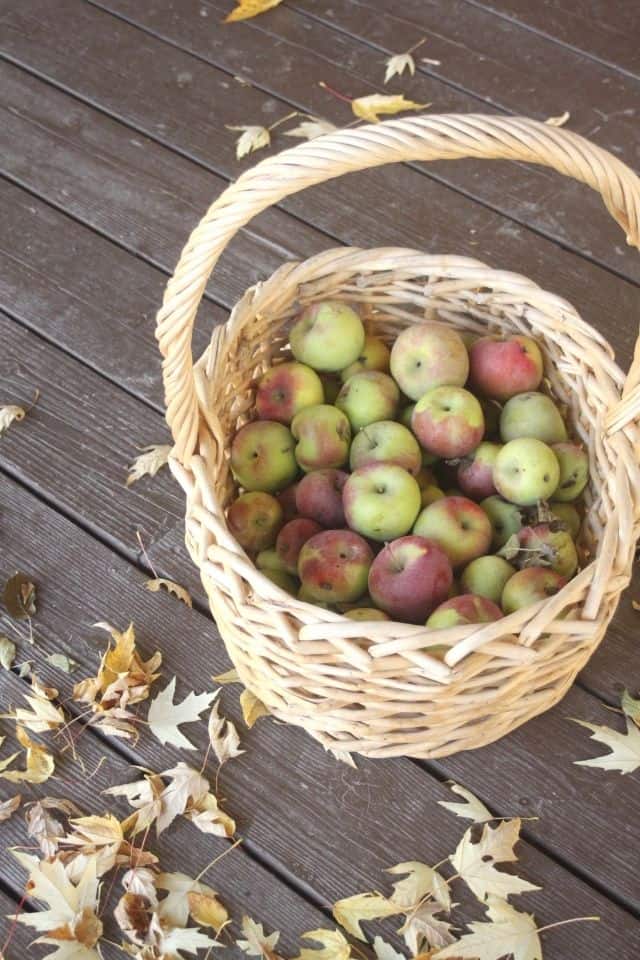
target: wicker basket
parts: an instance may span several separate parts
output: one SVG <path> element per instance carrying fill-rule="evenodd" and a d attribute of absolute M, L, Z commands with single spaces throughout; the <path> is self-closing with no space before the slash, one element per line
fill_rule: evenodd
<path fill-rule="evenodd" d="M 246 291 L 195 367 L 191 355 L 191 330 L 212 268 L 231 237 L 257 213 L 292 193 L 346 173 L 395 161 L 477 158 L 501 158 L 545 164 L 598 190 L 632 245 L 639 244 L 640 181 L 622 162 L 578 135 L 522 118 L 450 115 L 416 117 L 340 131 L 270 157 L 241 176 L 211 207 L 192 234 L 166 290 L 157 333 L 163 357 L 168 420 L 175 440 L 171 465 L 186 494 L 186 539 L 192 558 L 199 567 L 217 625 L 243 683 L 280 719 L 302 726 L 328 749 L 372 756 L 438 757 L 489 743 L 558 702 L 602 639 L 630 574 L 640 517 L 640 478 L 636 459 L 640 405 L 640 348 L 625 380 L 606 341 L 582 320 L 570 304 L 519 275 L 490 268 L 475 260 L 395 248 L 329 250 L 302 263 L 286 263 L 269 279 Z M 533 335 L 545 348 L 547 383 L 558 400 L 566 406 L 573 431 L 587 445 L 592 465 L 582 543 L 583 569 L 554 597 L 489 624 L 429 631 L 428 641 L 449 647 L 443 661 L 425 654 L 425 628 L 394 622 L 359 623 L 290 597 L 260 573 L 230 534 L 224 515 L 235 489 L 229 467 L 229 446 L 234 432 L 251 417 L 256 380 L 270 364 L 286 354 L 289 323 L 301 304 L 330 296 L 364 304 L 367 328 L 390 341 L 409 323 L 434 318 L 469 332 L 514 331 Z"/>

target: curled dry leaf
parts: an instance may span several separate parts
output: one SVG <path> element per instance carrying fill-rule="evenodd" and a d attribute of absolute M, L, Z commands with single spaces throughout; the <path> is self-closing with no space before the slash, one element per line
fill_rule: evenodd
<path fill-rule="evenodd" d="M 283 1 L 281 0 L 237 0 L 237 5 L 224 19 L 224 23 L 234 22 L 252 18 L 277 6 Z"/>
<path fill-rule="evenodd" d="M 234 131 L 242 131 L 240 136 L 236 142 L 236 158 L 240 159 L 249 154 L 270 145 L 271 139 L 270 131 L 266 127 L 258 125 L 243 125 L 235 126 L 227 125 L 227 129 Z"/>
<path fill-rule="evenodd" d="M 228 911 L 215 895 L 204 894 L 192 891 L 187 896 L 190 917 L 197 926 L 213 927 L 217 935 L 230 921 Z"/>
<path fill-rule="evenodd" d="M 55 668 L 69 674 L 78 666 L 77 662 L 67 656 L 66 654 L 55 653 L 46 657 L 46 662 Z"/>
<path fill-rule="evenodd" d="M 210 742 L 220 765 L 244 753 L 239 747 L 239 736 L 235 725 L 229 720 L 219 714 L 219 702 L 215 702 L 209 718 L 208 727 Z M 218 695 L 219 691 L 215 692 L 214 696 Z"/>
<path fill-rule="evenodd" d="M 258 923 L 245 914 L 242 918 L 241 927 L 243 938 L 235 940 L 237 945 L 244 953 L 250 956 L 261 956 L 268 960 L 275 960 L 276 956 L 275 949 L 280 937 L 279 931 L 275 931 L 268 935 L 264 931 L 263 925 Z"/>
<path fill-rule="evenodd" d="M 181 724 L 195 722 L 200 718 L 200 714 L 210 706 L 218 692 L 197 694 L 191 691 L 181 703 L 176 704 L 172 701 L 175 693 L 176 680 L 175 676 L 163 691 L 162 690 L 150 704 L 148 715 L 149 728 L 156 738 L 163 744 L 169 743 L 178 747 L 189 750 L 195 749 L 194 745 L 186 738 L 178 728 Z"/>
<path fill-rule="evenodd" d="M 52 775 L 55 769 L 55 765 L 53 757 L 46 748 L 30 739 L 24 729 L 18 725 L 16 732 L 16 736 L 19 742 L 26 752 L 25 770 L 7 770 L 8 765 L 18 756 L 18 752 L 0 764 L 0 778 L 14 783 L 23 782 L 35 784 L 46 782 Z"/>
<path fill-rule="evenodd" d="M 402 112 L 412 110 L 412 111 L 425 109 L 431 105 L 430 103 L 418 103 L 405 99 L 404 95 L 392 95 L 372 94 L 351 100 L 353 114 L 361 119 L 375 123 L 379 122 L 379 114 L 387 114 L 392 115 Z"/>
<path fill-rule="evenodd" d="M 144 897 L 153 908 L 157 907 L 158 900 L 157 895 L 157 876 L 154 871 L 147 867 L 135 867 L 128 870 L 122 877 L 122 885 L 127 893 L 136 894 Z"/>
<path fill-rule="evenodd" d="M 353 769 L 357 769 L 357 765 L 351 753 L 344 750 L 340 750 L 330 747 L 326 747 L 327 752 L 333 756 L 338 761 L 345 764 Z"/>
<path fill-rule="evenodd" d="M 506 898 L 511 895 L 541 889 L 518 876 L 497 870 L 495 864 L 518 861 L 513 847 L 519 838 L 521 822 L 519 818 L 501 822 L 493 828 L 488 824 L 484 825 L 480 839 L 477 843 L 472 842 L 472 827 L 466 831 L 450 861 L 461 877 L 479 900 L 486 900 L 489 896 Z"/>
<path fill-rule="evenodd" d="M 305 947 L 301 949 L 299 955 L 295 960 L 348 960 L 351 956 L 351 946 L 340 931 L 320 928 L 303 934 L 301 939 L 319 943 L 319 947 L 311 948 Z"/>
<path fill-rule="evenodd" d="M 313 140 L 320 136 L 336 131 L 338 128 L 333 124 L 326 120 L 318 118 L 311 118 L 301 122 L 295 127 L 287 131 L 284 131 L 284 135 L 287 136 L 309 140 Z"/>
<path fill-rule="evenodd" d="M 168 873 L 162 872 L 157 876 L 156 885 L 158 890 L 166 891 L 167 895 L 161 900 L 158 909 L 158 915 L 166 924 L 175 927 L 183 927 L 187 925 L 190 913 L 189 897 L 192 895 L 215 899 L 216 891 L 183 873 Z"/>
<path fill-rule="evenodd" d="M 28 619 L 34 616 L 36 612 L 36 588 L 27 575 L 22 572 L 18 572 L 6 582 L 3 593 L 3 602 L 9 614 L 13 619 L 20 620 Z"/>
<path fill-rule="evenodd" d="M 415 62 L 411 53 L 407 52 L 401 54 L 393 55 L 386 60 L 386 70 L 384 80 L 385 85 L 395 76 L 401 76 L 407 69 L 412 77 L 415 73 Z"/>
<path fill-rule="evenodd" d="M 17 811 L 20 806 L 22 799 L 21 794 L 16 794 L 14 797 L 0 802 L 0 823 L 9 820 L 13 814 Z"/>
<path fill-rule="evenodd" d="M 161 468 L 167 464 L 169 455 L 171 451 L 171 445 L 165 444 L 151 445 L 144 448 L 142 454 L 135 458 L 129 468 L 129 475 L 126 481 L 126 486 L 130 486 L 146 475 L 155 476 Z"/>
<path fill-rule="evenodd" d="M 192 599 L 187 589 L 173 581 L 165 578 L 148 579 L 145 583 L 146 589 L 152 592 L 160 592 L 163 587 L 169 593 L 174 595 L 191 609 L 192 605 Z"/>
<path fill-rule="evenodd" d="M 135 944 L 142 946 L 147 942 L 147 937 L 149 933 L 151 918 L 150 903 L 143 895 L 127 891 L 120 899 L 114 910 L 114 918 L 123 934 Z"/>
<path fill-rule="evenodd" d="M 7 670 L 11 668 L 16 656 L 16 647 L 14 643 L 5 636 L 0 636 L 0 666 Z"/>
<path fill-rule="evenodd" d="M 585 760 L 573 761 L 578 765 L 601 768 L 607 770 L 616 770 L 623 774 L 631 773 L 640 768 L 640 729 L 628 716 L 626 720 L 627 733 L 622 733 L 606 726 L 594 724 L 574 718 L 574 722 L 592 731 L 591 739 L 603 744 L 609 748 L 611 752 L 605 755 Z"/>
<path fill-rule="evenodd" d="M 36 840 L 45 858 L 50 859 L 56 854 L 60 840 L 65 834 L 65 828 L 60 820 L 53 816 L 51 811 L 61 812 L 65 817 L 80 816 L 80 811 L 70 800 L 64 799 L 45 797 L 28 805 L 25 814 L 28 836 Z"/>
<path fill-rule="evenodd" d="M 270 711 L 250 690 L 244 689 L 240 696 L 240 704 L 242 711 L 244 723 L 248 728 L 252 728 L 258 719 L 264 716 L 270 716 Z"/>
<path fill-rule="evenodd" d="M 556 127 L 562 127 L 567 123 L 571 116 L 569 111 L 565 111 L 562 115 L 550 117 L 545 120 L 545 124 Z"/>
<path fill-rule="evenodd" d="M 484 922 L 472 922 L 468 924 L 470 932 L 436 954 L 434 960 L 465 958 L 476 960 L 499 960 L 506 957 L 513 957 L 517 960 L 542 960 L 542 948 L 533 916 L 517 910 L 504 900 L 491 896 L 486 903 L 489 920 Z"/>
<path fill-rule="evenodd" d="M 232 668 L 224 673 L 211 677 L 216 684 L 224 685 L 236 683 L 241 683 L 239 675 L 236 669 Z"/>
<path fill-rule="evenodd" d="M 393 916 L 404 911 L 402 906 L 375 892 L 365 892 L 336 902 L 333 907 L 333 917 L 348 933 L 365 943 L 367 939 L 360 926 L 361 922 Z"/>
<path fill-rule="evenodd" d="M 420 955 L 425 948 L 431 950 L 445 947 L 455 941 L 451 923 L 447 921 L 438 919 L 436 915 L 443 912 L 442 904 L 431 902 L 424 902 L 408 914 L 404 923 L 398 932 L 402 934 L 406 944 L 414 957 Z"/>
<path fill-rule="evenodd" d="M 438 801 L 438 804 L 450 811 L 460 818 L 472 820 L 477 823 L 483 823 L 494 819 L 493 815 L 479 799 L 470 791 L 466 788 L 454 782 L 449 782 L 449 786 L 451 791 L 464 798 L 465 802 Z"/>

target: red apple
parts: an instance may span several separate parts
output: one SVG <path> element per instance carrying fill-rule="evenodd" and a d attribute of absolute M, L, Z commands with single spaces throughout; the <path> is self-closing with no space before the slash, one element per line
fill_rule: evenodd
<path fill-rule="evenodd" d="M 502 618 L 503 614 L 499 606 L 487 598 L 478 595 L 468 594 L 464 594 L 454 597 L 444 602 L 431 614 L 426 623 L 427 628 L 442 629 L 468 624 L 475 624 L 495 621 Z"/>
<path fill-rule="evenodd" d="M 305 543 L 300 551 L 298 562 L 298 572 L 306 599 L 323 603 L 354 602 L 366 592 L 368 575 L 373 558 L 373 553 L 364 539 L 350 530 L 326 530 L 316 534 Z"/>
<path fill-rule="evenodd" d="M 474 500 L 481 500 L 493 495 L 497 492 L 493 482 L 493 470 L 496 459 L 502 445 L 484 441 L 466 458 L 459 464 L 457 474 L 457 483 L 463 493 Z"/>
<path fill-rule="evenodd" d="M 540 350 L 535 341 L 528 337 L 520 335 L 506 336 L 486 336 L 479 339 L 472 344 L 469 351 L 470 365 L 470 383 L 472 388 L 489 398 L 504 401 L 517 394 L 537 390 L 543 375 L 543 360 Z"/>
<path fill-rule="evenodd" d="M 277 499 L 268 493 L 255 491 L 246 493 L 238 497 L 230 506 L 227 515 L 227 520 L 230 531 L 244 549 L 253 552 L 263 551 L 273 546 L 280 528 L 283 522 L 283 511 Z"/>
<path fill-rule="evenodd" d="M 472 560 L 488 552 L 492 537 L 492 527 L 487 515 L 480 505 L 464 497 L 450 496 L 437 500 L 422 510 L 413 526 L 413 533 L 437 542 L 445 552 L 454 568 L 466 565 Z"/>
<path fill-rule="evenodd" d="M 315 521 L 309 518 L 296 518 L 284 525 L 278 535 L 276 542 L 276 552 L 285 572 L 297 575 L 299 554 L 303 545 L 313 536 L 321 531 L 322 527 Z"/>
<path fill-rule="evenodd" d="M 295 362 L 286 362 L 270 368 L 263 376 L 258 385 L 256 396 L 256 408 L 259 419 L 277 421 L 289 425 L 296 414 L 303 408 L 324 403 L 324 393 L 322 384 L 316 372 L 306 365 Z"/>
<path fill-rule="evenodd" d="M 285 523 L 299 515 L 298 514 L 296 499 L 297 483 L 293 483 L 277 494 L 277 499 L 283 511 L 283 520 Z"/>
<path fill-rule="evenodd" d="M 395 619 L 412 623 L 423 623 L 431 611 L 447 597 L 453 581 L 451 566 L 445 552 L 433 541 L 420 536 L 408 535 L 388 543 L 374 559 L 369 574 L 369 592 L 375 604 Z"/>
<path fill-rule="evenodd" d="M 412 415 L 412 429 L 420 443 L 428 452 L 447 459 L 459 458 L 465 456 L 475 449 L 483 439 L 485 427 L 484 418 L 481 407 L 475 396 L 461 387 L 441 386 L 428 391 L 417 402 Z"/>
<path fill-rule="evenodd" d="M 567 582 L 566 578 L 547 567 L 532 566 L 519 571 L 508 580 L 503 590 L 501 605 L 506 615 L 519 609 L 549 598 L 557 593 Z"/>
<path fill-rule="evenodd" d="M 309 517 L 327 528 L 339 528 L 345 526 L 345 521 L 342 497 L 342 490 L 348 477 L 346 472 L 336 469 L 315 470 L 305 475 L 297 485 L 295 499 L 298 513 L 303 517 Z"/>

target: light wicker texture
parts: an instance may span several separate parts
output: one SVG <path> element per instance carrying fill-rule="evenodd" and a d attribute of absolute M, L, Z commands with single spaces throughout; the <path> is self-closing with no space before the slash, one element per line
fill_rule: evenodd
<path fill-rule="evenodd" d="M 640 406 L 640 346 L 625 380 L 606 341 L 581 319 L 570 304 L 523 277 L 463 257 L 428 255 L 408 249 L 332 249 L 301 263 L 285 263 L 271 278 L 247 291 L 194 367 L 190 336 L 205 285 L 220 254 L 236 231 L 264 208 L 290 194 L 342 174 L 394 161 L 500 157 L 545 164 L 598 190 L 610 212 L 626 232 L 628 242 L 639 246 L 640 181 L 624 164 L 580 136 L 526 119 L 452 115 L 415 117 L 337 132 L 270 157 L 241 176 L 211 207 L 190 238 L 166 291 L 156 331 L 163 355 L 167 413 L 175 443 L 171 464 L 186 494 L 186 542 L 207 590 L 213 615 L 241 679 L 278 718 L 302 726 L 325 746 L 339 753 L 357 752 L 370 756 L 438 757 L 489 743 L 558 702 L 602 639 L 630 574 L 640 522 L 640 475 L 637 462 Z M 573 432 L 585 442 L 592 460 L 586 519 L 581 537 L 582 570 L 557 596 L 490 624 L 433 631 L 402 623 L 379 622 L 362 624 L 292 598 L 269 581 L 256 568 L 228 531 L 224 513 L 235 491 L 227 457 L 234 432 L 251 417 L 256 380 L 269 365 L 286 356 L 288 330 L 299 305 L 328 297 L 362 303 L 368 329 L 390 342 L 405 325 L 430 319 L 480 334 L 488 330 L 530 333 L 545 347 L 547 386 L 566 409 Z M 449 647 L 444 659 L 431 656 L 423 649 L 434 642 Z"/>

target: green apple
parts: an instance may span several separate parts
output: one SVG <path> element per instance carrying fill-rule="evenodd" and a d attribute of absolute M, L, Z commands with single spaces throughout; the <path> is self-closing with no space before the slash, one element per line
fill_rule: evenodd
<path fill-rule="evenodd" d="M 561 523 L 565 525 L 572 538 L 576 540 L 580 531 L 582 521 L 577 509 L 572 503 L 566 503 L 553 500 L 549 503 L 549 508 L 553 514 Z"/>
<path fill-rule="evenodd" d="M 280 558 L 276 549 L 272 547 L 259 552 L 255 561 L 256 565 L 262 572 L 273 571 L 286 572 L 284 564 Z"/>
<path fill-rule="evenodd" d="M 390 376 L 378 371 L 365 371 L 353 375 L 342 387 L 335 402 L 336 407 L 344 412 L 348 418 L 354 432 L 377 421 L 390 420 L 395 416 L 399 400 L 399 389 Z"/>
<path fill-rule="evenodd" d="M 358 358 L 341 372 L 341 381 L 346 382 L 352 375 L 368 370 L 374 370 L 385 372 L 389 371 L 389 361 L 390 353 L 385 343 L 380 338 L 370 335 L 366 335 L 363 348 Z"/>
<path fill-rule="evenodd" d="M 576 571 L 578 564 L 578 559 L 575 545 L 568 531 L 555 529 L 553 524 L 540 524 L 533 526 L 523 527 L 518 535 L 521 551 L 515 561 L 523 566 L 548 566 L 563 577 L 570 578 Z"/>
<path fill-rule="evenodd" d="M 553 596 L 567 583 L 566 579 L 556 572 L 547 567 L 529 567 L 515 573 L 506 583 L 503 592 L 501 604 L 504 613 L 508 614 Z"/>
<path fill-rule="evenodd" d="M 344 615 L 348 618 L 355 621 L 387 621 L 391 618 L 384 612 L 376 608 L 359 607 L 348 610 Z"/>
<path fill-rule="evenodd" d="M 553 444 L 567 440 L 566 427 L 559 410 L 551 398 L 539 392 L 528 392 L 514 396 L 504 405 L 500 418 L 500 430 L 501 438 L 505 443 L 520 438 L 533 438 L 548 444 Z"/>
<path fill-rule="evenodd" d="M 411 528 L 418 514 L 421 504 L 420 489 L 414 477 L 401 467 L 391 464 L 371 464 L 354 471 L 349 477 L 343 489 L 343 503 L 347 522 L 350 528 L 365 536 L 377 541 L 387 541 L 406 534 Z"/>
<path fill-rule="evenodd" d="M 553 496 L 557 488 L 560 476 L 560 470 L 557 457 L 551 448 L 536 438 L 524 437 L 506 443 L 499 453 L 494 466 L 493 481 L 499 494 L 513 503 L 523 506 L 530 506 L 541 500 L 547 500 Z"/>
<path fill-rule="evenodd" d="M 493 555 L 485 555 L 475 559 L 465 568 L 460 578 L 461 586 L 464 592 L 484 597 L 499 605 L 505 584 L 516 572 L 515 568 L 508 561 L 501 557 Z"/>
<path fill-rule="evenodd" d="M 567 442 L 553 444 L 552 448 L 558 460 L 560 468 L 560 480 L 554 495 L 554 500 L 562 502 L 569 502 L 575 500 L 583 491 L 588 481 L 589 475 L 589 461 L 585 449 L 578 444 Z"/>
<path fill-rule="evenodd" d="M 372 463 L 392 463 L 402 467 L 415 475 L 419 473 L 422 461 L 420 448 L 413 434 L 401 424 L 390 420 L 382 420 L 368 425 L 355 435 L 351 445 L 350 456 L 350 468 L 354 470 Z"/>
<path fill-rule="evenodd" d="M 296 596 L 299 589 L 299 581 L 292 575 L 282 570 L 266 569 L 262 569 L 263 574 L 273 583 L 293 596 Z"/>
<path fill-rule="evenodd" d="M 318 371 L 334 372 L 342 370 L 357 360 L 361 354 L 365 343 L 365 333 L 360 316 L 350 305 L 339 301 L 328 300 L 305 307 L 290 333 L 290 342 L 293 355 L 299 361 Z"/>
<path fill-rule="evenodd" d="M 305 472 L 320 469 L 338 468 L 347 462 L 351 438 L 351 431 L 349 421 L 345 414 L 334 406 L 323 404 L 305 408 L 296 415 L 291 425 L 291 432 L 297 443 L 295 447 L 295 458 Z"/>
<path fill-rule="evenodd" d="M 522 526 L 522 517 L 519 507 L 515 504 L 505 501 L 497 494 L 482 501 L 480 505 L 489 518 L 492 528 L 492 549 L 497 552 L 513 535 L 518 533 Z"/>
<path fill-rule="evenodd" d="M 308 366 L 295 362 L 286 362 L 270 368 L 263 376 L 259 382 L 256 395 L 256 410 L 260 419 L 278 421 L 288 425 L 302 408 L 324 403 L 324 390 L 318 374 Z"/>
<path fill-rule="evenodd" d="M 294 480 L 299 471 L 294 452 L 294 439 L 289 429 L 279 422 L 262 420 L 249 423 L 240 429 L 232 441 L 230 458 L 232 472 L 238 483 L 248 491 L 261 491 L 273 493 L 283 489 Z"/>
<path fill-rule="evenodd" d="M 459 334 L 451 328 L 439 323 L 414 323 L 403 330 L 397 338 L 391 350 L 390 367 L 393 377 L 406 396 L 416 401 L 432 388 L 444 385 L 461 386 L 466 382 L 469 370 L 469 360 L 467 350 Z"/>
<path fill-rule="evenodd" d="M 481 407 L 475 396 L 461 387 L 447 386 L 439 386 L 428 391 L 417 402 L 412 415 L 412 429 L 424 449 L 437 456 L 447 459 L 463 457 L 472 452 L 481 443 L 484 433 L 484 418 Z"/>

